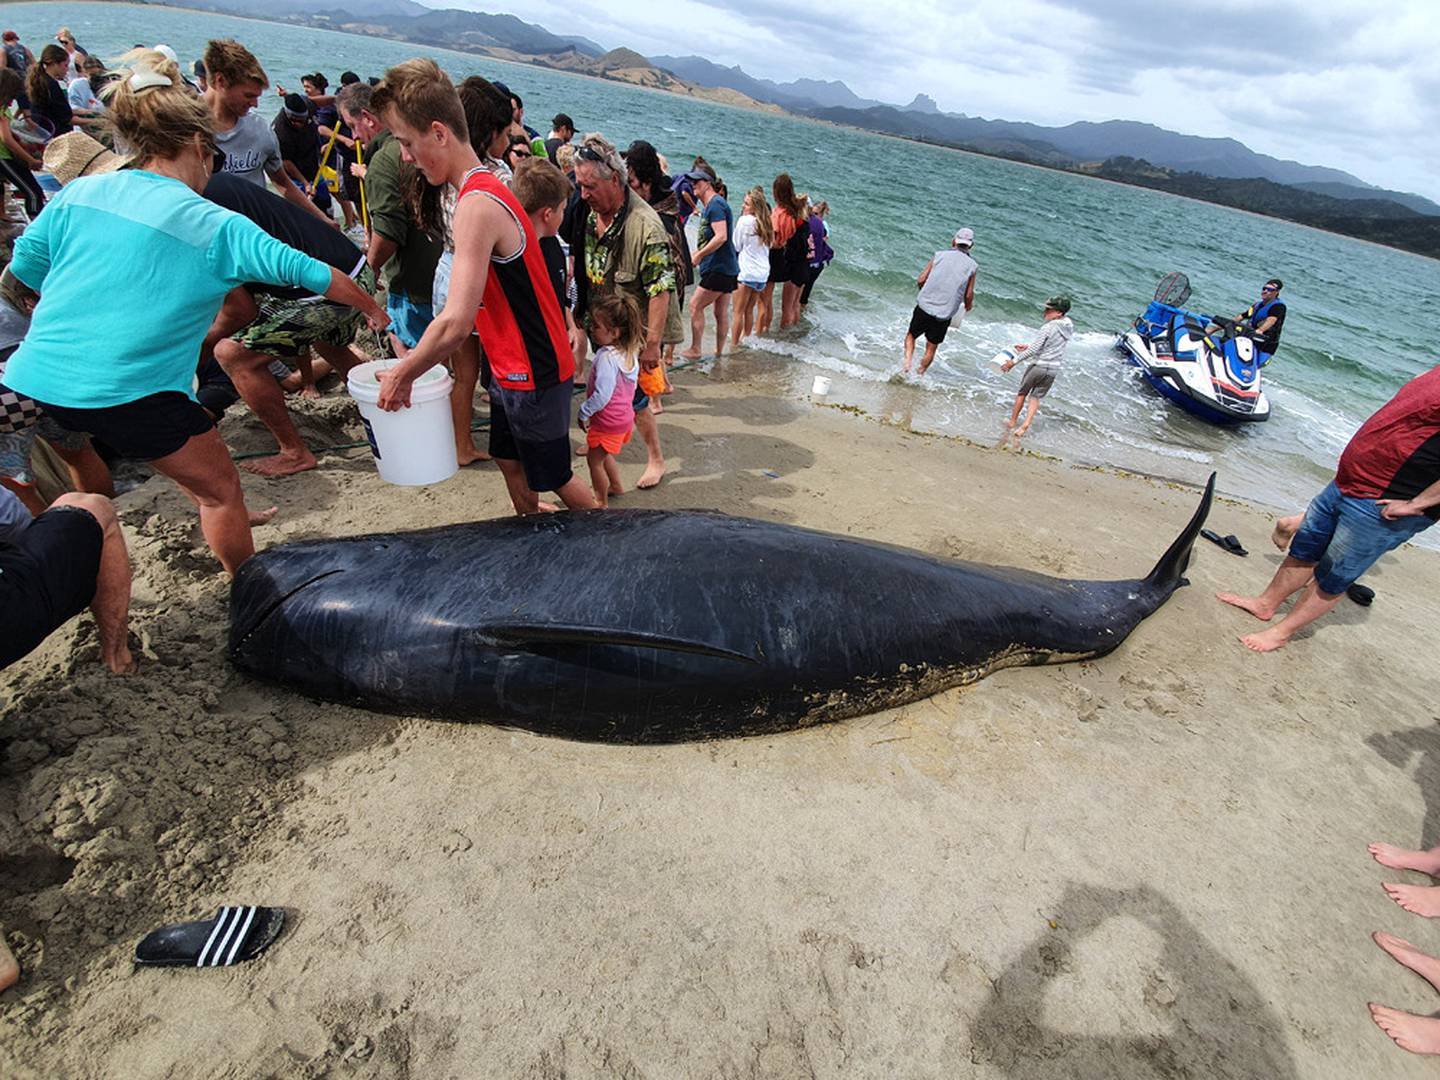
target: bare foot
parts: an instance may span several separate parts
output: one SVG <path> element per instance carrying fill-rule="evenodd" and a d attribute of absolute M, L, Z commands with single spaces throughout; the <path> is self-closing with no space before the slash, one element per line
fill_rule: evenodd
<path fill-rule="evenodd" d="M 1440 1019 L 1419 1016 L 1370 1002 L 1368 1007 L 1374 1021 L 1399 1047 L 1412 1053 L 1433 1055 L 1440 1054 Z"/>
<path fill-rule="evenodd" d="M 1003 423 L 1003 425 L 1006 431 L 1012 430 L 1015 422 L 1011 419 L 1007 418 Z"/>
<path fill-rule="evenodd" d="M 1296 515 L 1288 517 L 1277 519 L 1272 534 L 1272 543 L 1282 552 L 1288 550 L 1291 540 L 1298 529 L 1303 520 L 1303 515 Z"/>
<path fill-rule="evenodd" d="M 17 962 L 7 943 L 0 936 L 0 993 L 8 989 L 18 981 L 20 974 L 20 970 Z"/>
<path fill-rule="evenodd" d="M 1227 592 L 1225 593 L 1215 593 L 1216 599 L 1246 611 L 1263 621 L 1269 621 L 1275 613 L 1275 609 L 1264 605 L 1259 597 L 1247 597 Z"/>
<path fill-rule="evenodd" d="M 1288 644 L 1289 636 L 1279 632 L 1277 627 L 1253 634 L 1245 635 L 1239 639 L 1247 648 L 1259 653 L 1266 653 L 1278 650 Z"/>
<path fill-rule="evenodd" d="M 249 520 L 249 524 L 254 527 L 266 524 L 276 516 L 278 512 L 278 506 L 273 506 L 265 510 L 248 512 Z"/>
<path fill-rule="evenodd" d="M 1012 433 L 1013 438 L 1018 442 L 1028 431 L 1028 424 L 1014 429 Z"/>
<path fill-rule="evenodd" d="M 697 349 L 688 349 L 679 354 L 682 358 L 689 360 L 697 360 L 701 358 L 701 352 Z"/>
<path fill-rule="evenodd" d="M 574 448 L 574 456 L 583 458 L 588 456 L 588 445 L 582 444 Z"/>
<path fill-rule="evenodd" d="M 1375 842 L 1368 845 L 1367 850 L 1377 862 L 1386 867 L 1397 869 L 1413 870 L 1433 876 L 1440 875 L 1440 847 L 1426 851 L 1406 849 L 1380 842 Z"/>
<path fill-rule="evenodd" d="M 317 466 L 317 458 L 307 448 L 302 452 L 283 452 L 267 457 L 241 462 L 238 467 L 253 474 L 268 477 L 278 477 L 290 475 L 313 469 Z"/>
<path fill-rule="evenodd" d="M 457 450 L 457 463 L 462 467 L 478 462 L 487 462 L 492 460 L 491 456 L 486 452 L 472 446 L 466 450 Z"/>
<path fill-rule="evenodd" d="M 1422 977 L 1436 989 L 1440 991 L 1440 960 L 1423 953 L 1410 943 L 1393 935 L 1382 932 L 1374 932 L 1371 937 L 1379 947 L 1399 963 Z"/>
<path fill-rule="evenodd" d="M 555 513 L 560 511 L 561 507 L 552 503 L 544 501 L 537 501 L 537 511 L 547 513 Z"/>
<path fill-rule="evenodd" d="M 1383 887 L 1392 900 L 1407 911 L 1428 918 L 1440 917 L 1440 886 L 1419 886 L 1394 883 L 1385 883 Z"/>
<path fill-rule="evenodd" d="M 650 407 L 653 414 L 658 416 L 663 413 L 663 404 L 658 396 L 650 396 Z"/>
<path fill-rule="evenodd" d="M 665 474 L 666 466 L 662 459 L 661 463 L 648 465 L 636 486 L 639 490 L 647 490 L 658 486 Z"/>
<path fill-rule="evenodd" d="M 608 491 L 608 497 L 614 497 L 623 495 L 627 492 L 623 487 L 612 485 Z"/>
<path fill-rule="evenodd" d="M 300 391 L 301 398 L 319 400 L 322 396 L 321 392 L 317 386 L 313 384 L 305 384 Z"/>

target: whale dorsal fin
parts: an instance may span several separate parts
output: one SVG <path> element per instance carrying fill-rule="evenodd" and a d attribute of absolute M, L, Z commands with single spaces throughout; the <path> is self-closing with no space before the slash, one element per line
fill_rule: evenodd
<path fill-rule="evenodd" d="M 606 645 L 640 647 L 704 655 L 754 664 L 761 663 L 757 658 L 725 647 L 684 638 L 640 631 L 630 631 L 608 627 L 538 622 L 509 621 L 504 623 L 488 623 L 475 628 L 478 636 L 521 646 L 528 644 Z"/>

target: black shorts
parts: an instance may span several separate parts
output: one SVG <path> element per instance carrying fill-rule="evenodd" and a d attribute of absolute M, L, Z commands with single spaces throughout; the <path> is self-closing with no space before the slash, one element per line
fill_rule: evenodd
<path fill-rule="evenodd" d="M 704 273 L 701 277 L 699 287 L 716 293 L 727 294 L 734 292 L 737 286 L 738 280 L 737 276 L 712 271 Z"/>
<path fill-rule="evenodd" d="M 89 606 L 94 597 L 104 538 L 103 528 L 92 514 L 77 507 L 61 506 L 47 511 L 26 525 L 0 532 L 0 610 L 6 614 L 0 622 L 0 669 L 24 657 L 60 626 Z"/>
<path fill-rule="evenodd" d="M 913 310 L 908 332 L 908 336 L 917 338 L 923 335 L 929 342 L 935 345 L 942 343 L 950 326 L 949 320 L 942 320 L 926 312 L 917 305 Z"/>
<path fill-rule="evenodd" d="M 114 449 L 120 456 L 136 460 L 151 461 L 168 456 L 179 450 L 193 437 L 204 434 L 214 428 L 214 422 L 203 407 L 186 395 L 176 391 L 164 391 L 119 405 L 99 408 L 71 408 L 42 403 L 46 413 L 67 430 L 84 433 Z"/>
<path fill-rule="evenodd" d="M 530 489 L 538 493 L 556 491 L 570 481 L 573 475 L 569 429 L 574 381 L 566 380 L 555 386 L 544 390 L 524 391 L 492 386 L 488 451 L 493 458 L 520 461 Z"/>
<path fill-rule="evenodd" d="M 772 247 L 769 251 L 769 265 L 770 269 L 768 281 L 771 284 L 780 284 L 790 280 L 790 264 L 786 257 L 785 249 Z"/>

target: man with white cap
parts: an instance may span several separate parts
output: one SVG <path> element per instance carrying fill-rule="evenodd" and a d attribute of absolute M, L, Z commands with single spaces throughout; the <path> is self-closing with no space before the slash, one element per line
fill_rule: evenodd
<path fill-rule="evenodd" d="M 973 308 L 975 281 L 978 265 L 970 253 L 974 240 L 974 231 L 965 226 L 955 233 L 951 248 L 936 253 L 921 272 L 917 281 L 919 293 L 904 343 L 903 373 L 910 374 L 917 337 L 923 335 L 927 343 L 917 374 L 924 375 L 934 358 L 938 346 L 944 339 L 951 324 Z"/>

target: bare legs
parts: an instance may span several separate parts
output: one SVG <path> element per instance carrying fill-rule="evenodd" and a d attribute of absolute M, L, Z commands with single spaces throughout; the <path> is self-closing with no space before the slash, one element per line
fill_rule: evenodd
<path fill-rule="evenodd" d="M 524 516 L 555 508 L 542 503 L 537 494 L 528 485 L 521 462 L 515 459 L 494 458 L 501 472 L 517 514 Z M 597 509 L 597 503 L 581 477 L 572 475 L 571 479 L 555 491 L 569 510 Z"/>
<path fill-rule="evenodd" d="M 706 308 L 713 304 L 715 308 L 716 322 L 716 356 L 722 353 L 729 323 L 730 295 L 698 287 L 691 302 L 691 325 L 692 337 L 690 347 L 681 354 L 685 359 L 699 359 L 702 354 L 701 349 L 704 327 L 704 313 Z"/>
<path fill-rule="evenodd" d="M 87 438 L 84 446 L 78 449 L 69 449 L 52 445 L 57 454 L 65 463 L 70 474 L 72 485 L 76 490 L 114 498 L 115 494 L 112 476 L 108 467 Z"/>
<path fill-rule="evenodd" d="M 1304 514 L 1297 514 L 1277 519 L 1271 538 L 1275 546 L 1283 552 L 1288 550 L 1290 542 L 1302 523 Z"/>
<path fill-rule="evenodd" d="M 1286 556 L 1265 591 L 1255 598 L 1231 593 L 1216 593 L 1217 599 L 1240 608 L 1265 621 L 1270 621 L 1283 601 L 1303 588 L 1304 594 L 1280 623 L 1264 631 L 1243 636 L 1240 640 L 1249 648 L 1258 652 L 1274 651 L 1284 646 L 1295 633 L 1330 611 L 1337 605 L 1343 594 L 1332 595 L 1321 592 L 1313 577 L 1314 564 Z"/>
<path fill-rule="evenodd" d="M 202 531 L 212 551 L 230 576 L 255 551 L 250 528 L 251 518 L 245 506 L 238 473 L 217 430 L 213 428 L 203 434 L 191 437 L 180 450 L 150 463 L 155 469 L 172 479 L 198 507 Z"/>
<path fill-rule="evenodd" d="M 732 349 L 738 346 L 740 340 L 752 334 L 755 309 L 760 293 L 744 284 L 739 284 L 735 296 L 735 308 L 730 339 Z"/>
<path fill-rule="evenodd" d="M 923 376 L 926 372 L 936 356 L 938 345 L 928 340 L 917 371 L 917 375 Z"/>
<path fill-rule="evenodd" d="M 0 992 L 5 991 L 19 980 L 20 971 L 17 961 L 4 939 L 0 936 Z"/>
<path fill-rule="evenodd" d="M 1017 394 L 1014 403 L 1011 414 L 1005 424 L 1006 429 L 1011 429 L 1014 437 L 1018 440 L 1027 432 L 1038 410 L 1040 403 L 1040 399 L 1023 394 Z M 1029 403 L 1024 421 L 1020 426 L 1016 427 L 1022 409 L 1025 405 L 1027 398 Z"/>
<path fill-rule="evenodd" d="M 773 295 L 777 284 L 773 280 L 768 282 L 758 296 L 758 313 L 755 334 L 762 336 L 769 330 L 773 317 Z"/>
<path fill-rule="evenodd" d="M 490 455 L 475 445 L 472 429 L 473 401 L 475 390 L 479 380 L 479 339 L 472 334 L 450 359 L 454 382 L 450 396 L 458 464 L 463 467 L 478 461 L 490 460 Z"/>
<path fill-rule="evenodd" d="M 235 340 L 227 338 L 215 344 L 215 357 L 230 377 L 238 393 L 275 438 L 279 447 L 278 454 L 244 463 L 246 470 L 259 475 L 277 477 L 313 469 L 317 465 L 316 459 L 304 442 L 289 414 L 282 389 L 268 369 L 271 357 L 245 347 Z"/>
<path fill-rule="evenodd" d="M 785 329 L 798 323 L 800 316 L 800 296 L 803 289 L 803 285 L 788 281 L 783 284 L 782 291 L 782 303 L 781 328 Z"/>
<path fill-rule="evenodd" d="M 100 525 L 104 534 L 95 592 L 91 605 L 100 640 L 102 662 L 115 674 L 131 674 L 137 667 L 128 646 L 128 617 L 131 589 L 131 568 L 121 528 L 112 503 L 103 495 L 67 493 L 54 500 L 53 507 L 71 506 L 88 512 Z M 4 989 L 4 955 L 0 955 L 0 989 Z"/>
<path fill-rule="evenodd" d="M 617 462 L 614 456 L 601 447 L 588 448 L 587 459 L 593 490 L 598 507 L 607 508 L 609 496 L 624 494 Z"/>
<path fill-rule="evenodd" d="M 666 470 L 666 464 L 661 448 L 658 431 L 658 425 L 648 405 L 644 409 L 636 411 L 635 426 L 645 444 L 647 452 L 647 466 L 636 486 L 643 490 L 655 487 L 661 482 Z"/>

